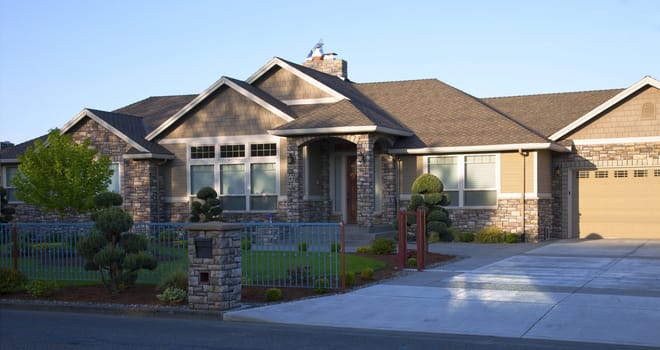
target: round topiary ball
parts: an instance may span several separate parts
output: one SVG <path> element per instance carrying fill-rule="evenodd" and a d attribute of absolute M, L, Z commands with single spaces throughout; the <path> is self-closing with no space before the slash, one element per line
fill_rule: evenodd
<path fill-rule="evenodd" d="M 116 207 L 109 207 L 98 212 L 94 226 L 106 236 L 119 237 L 120 234 L 129 230 L 133 224 L 133 220 L 130 215 L 120 208 Z"/>
<path fill-rule="evenodd" d="M 422 174 L 413 182 L 412 189 L 412 193 L 416 194 L 439 193 L 443 191 L 443 185 L 441 181 L 437 176 L 430 174 Z"/>

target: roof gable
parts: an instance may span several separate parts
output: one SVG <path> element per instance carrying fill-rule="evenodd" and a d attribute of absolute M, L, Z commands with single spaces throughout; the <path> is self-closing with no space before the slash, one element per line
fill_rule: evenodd
<path fill-rule="evenodd" d="M 203 92 L 196 97 L 146 136 L 146 139 L 150 141 L 155 139 L 158 135 L 178 121 L 189 112 L 208 98 L 216 91 L 224 86 L 232 89 L 273 113 L 286 121 L 290 121 L 294 119 L 291 112 L 286 107 L 283 103 L 281 103 L 260 90 L 241 81 L 226 77 L 222 77 Z"/>
<path fill-rule="evenodd" d="M 660 81 L 656 80 L 648 75 L 628 88 L 620 92 L 606 101 L 599 105 L 553 134 L 548 137 L 552 140 L 556 141 L 576 130 L 587 123 L 598 117 L 610 108 L 644 88 L 650 86 L 660 89 Z"/>

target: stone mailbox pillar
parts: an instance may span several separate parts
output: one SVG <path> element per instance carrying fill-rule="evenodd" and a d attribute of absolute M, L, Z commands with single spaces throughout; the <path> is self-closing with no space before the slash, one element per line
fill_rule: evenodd
<path fill-rule="evenodd" d="M 239 307 L 241 299 L 241 245 L 240 247 L 242 225 L 217 222 L 193 224 L 187 227 L 188 235 L 188 296 L 189 306 L 194 309 L 217 310 L 224 310 Z"/>

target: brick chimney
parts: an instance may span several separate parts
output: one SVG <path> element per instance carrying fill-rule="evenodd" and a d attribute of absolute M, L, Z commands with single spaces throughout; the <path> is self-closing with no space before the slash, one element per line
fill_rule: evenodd
<path fill-rule="evenodd" d="M 323 53 L 323 42 L 319 41 L 309 53 L 303 64 L 303 66 L 311 68 L 324 73 L 339 77 L 339 78 L 344 80 L 348 79 L 347 72 L 347 63 L 345 60 L 337 58 L 337 53 Z"/>

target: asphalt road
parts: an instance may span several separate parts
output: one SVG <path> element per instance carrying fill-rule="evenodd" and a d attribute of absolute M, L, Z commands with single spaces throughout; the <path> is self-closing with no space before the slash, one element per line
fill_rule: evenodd
<path fill-rule="evenodd" d="M 581 349 L 649 349 L 642 347 L 512 338 L 368 330 L 269 324 L 263 323 L 243 323 L 193 319 L 125 316 L 98 314 L 15 310 L 2 309 L 0 313 L 0 349 L 288 349 L 407 349 Z"/>

